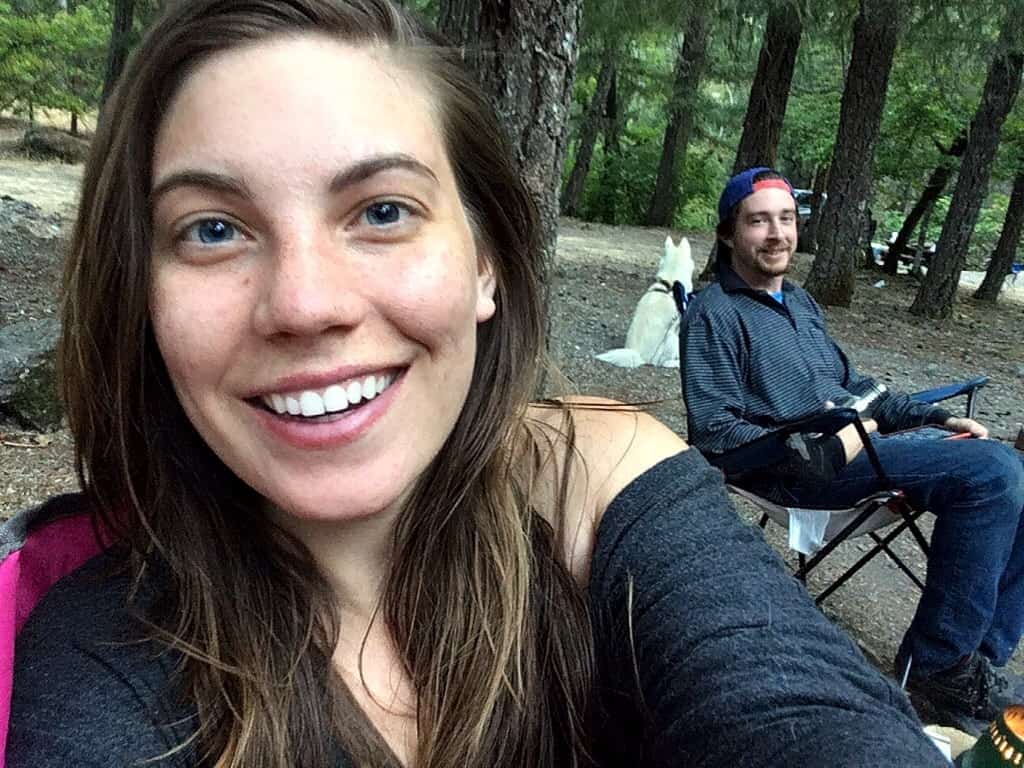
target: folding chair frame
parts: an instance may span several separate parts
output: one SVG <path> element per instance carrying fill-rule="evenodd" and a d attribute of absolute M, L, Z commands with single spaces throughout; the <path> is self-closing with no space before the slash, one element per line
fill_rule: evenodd
<path fill-rule="evenodd" d="M 917 524 L 917 520 L 924 512 L 910 506 L 899 490 L 875 495 L 857 505 L 860 510 L 852 520 L 824 544 L 822 548 L 809 558 L 802 553 L 798 554 L 798 566 L 793 576 L 806 585 L 809 574 L 835 549 L 850 538 L 853 533 L 881 508 L 887 508 L 899 517 L 882 527 L 895 525 L 882 535 L 878 534 L 879 529 L 867 531 L 866 535 L 874 541 L 875 545 L 814 598 L 819 605 L 882 552 L 922 591 L 925 584 L 911 568 L 889 545 L 908 529 L 927 558 L 930 551 L 929 543 Z M 765 512 L 759 520 L 760 527 L 765 528 L 771 517 Z"/>

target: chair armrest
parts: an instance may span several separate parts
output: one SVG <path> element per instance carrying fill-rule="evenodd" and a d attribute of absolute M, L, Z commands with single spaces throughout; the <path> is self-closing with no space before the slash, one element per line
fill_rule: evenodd
<path fill-rule="evenodd" d="M 990 381 L 988 376 L 979 376 L 972 379 L 943 386 L 911 394 L 910 397 L 914 400 L 932 404 L 944 401 L 963 394 L 971 395 Z"/>
<path fill-rule="evenodd" d="M 860 414 L 854 408 L 835 408 L 785 425 L 759 438 L 718 455 L 707 456 L 709 463 L 723 471 L 727 477 L 732 477 L 761 469 L 765 469 L 778 463 L 785 454 L 786 442 L 790 435 L 797 433 L 810 434 L 833 435 L 848 425 L 859 421 Z"/>

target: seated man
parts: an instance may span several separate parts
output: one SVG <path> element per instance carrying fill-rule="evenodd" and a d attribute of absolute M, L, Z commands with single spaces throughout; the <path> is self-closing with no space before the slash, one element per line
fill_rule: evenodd
<path fill-rule="evenodd" d="M 858 397 L 871 403 L 864 413 L 867 430 L 881 434 L 933 424 L 984 439 L 988 430 L 974 420 L 954 417 L 941 408 L 912 401 L 907 395 L 891 393 L 856 371 L 827 333 L 821 309 L 803 289 L 784 279 L 797 243 L 797 212 L 789 182 L 768 168 L 753 168 L 730 179 L 719 201 L 718 282 L 699 293 L 688 308 L 681 332 L 682 374 L 690 443 L 712 456 L 746 443 L 782 425 Z M 1009 704 L 1024 703 L 1024 681 L 1002 669 L 1013 653 L 1024 628 L 1024 466 L 1012 448 L 986 439 L 909 441 L 878 438 L 871 436 L 886 472 L 912 505 L 936 514 L 925 590 L 896 657 L 898 677 L 909 668 L 908 689 L 923 718 L 977 734 Z M 833 437 L 809 438 L 769 476 L 751 481 L 751 489 L 788 506 L 845 507 L 882 488 L 852 425 Z"/>

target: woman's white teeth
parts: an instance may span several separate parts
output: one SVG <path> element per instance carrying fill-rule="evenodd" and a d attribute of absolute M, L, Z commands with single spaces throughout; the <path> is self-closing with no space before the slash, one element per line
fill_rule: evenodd
<path fill-rule="evenodd" d="M 368 376 L 361 380 L 355 380 L 342 384 L 332 385 L 323 390 L 315 391 L 310 390 L 286 395 L 274 394 L 263 396 L 262 400 L 264 404 L 278 414 L 300 415 L 311 418 L 346 410 L 351 405 L 370 400 L 385 390 L 393 382 L 393 375 Z"/>
<path fill-rule="evenodd" d="M 369 400 L 374 398 L 378 392 L 377 389 L 377 379 L 373 376 L 368 376 L 363 380 L 362 387 L 362 391 L 361 393 L 364 400 Z M 380 381 L 384 381 L 382 377 Z"/>
<path fill-rule="evenodd" d="M 346 409 L 348 405 L 347 397 L 344 388 L 338 385 L 332 385 L 325 390 L 323 400 L 326 411 L 335 412 Z"/>
<path fill-rule="evenodd" d="M 305 417 L 314 417 L 323 415 L 326 411 L 323 398 L 317 393 L 306 391 L 300 395 L 301 414 Z"/>

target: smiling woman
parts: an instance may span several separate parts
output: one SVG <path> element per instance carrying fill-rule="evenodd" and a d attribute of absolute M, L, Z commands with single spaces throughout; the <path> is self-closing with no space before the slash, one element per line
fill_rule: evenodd
<path fill-rule="evenodd" d="M 10 766 L 122 765 L 511 767 L 832 764 L 941 764 L 900 695 L 820 616 L 761 540 L 736 520 L 718 475 L 667 428 L 632 408 L 589 398 L 530 404 L 542 368 L 544 319 L 539 282 L 539 226 L 533 204 L 512 165 L 495 116 L 451 49 L 388 0 L 197 0 L 170 5 L 124 73 L 92 148 L 67 274 L 61 368 L 83 491 L 15 520 L 3 536 L 44 535 L 65 572 L 36 606 L 18 634 L 7 758 Z"/>

